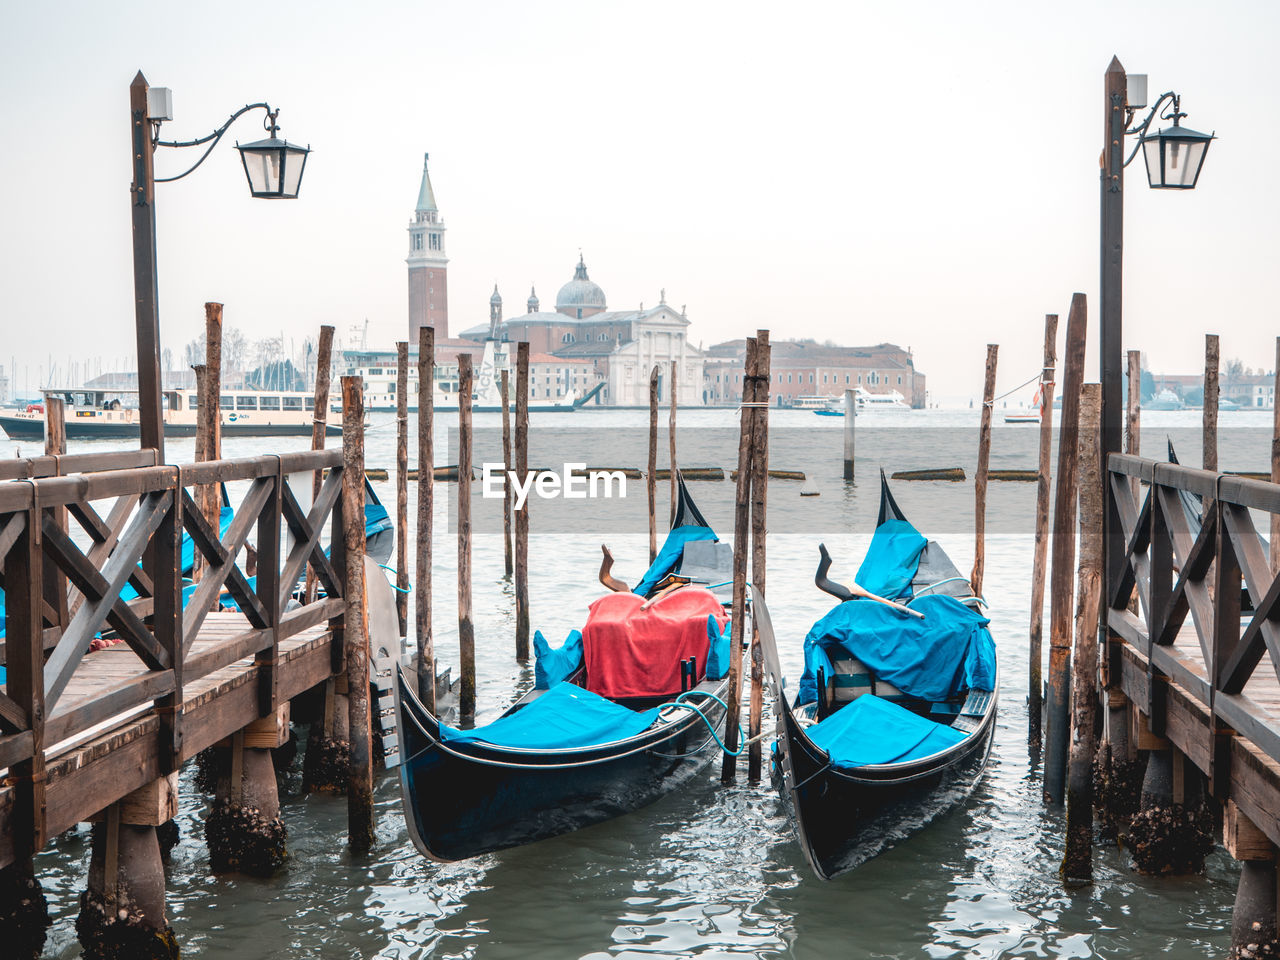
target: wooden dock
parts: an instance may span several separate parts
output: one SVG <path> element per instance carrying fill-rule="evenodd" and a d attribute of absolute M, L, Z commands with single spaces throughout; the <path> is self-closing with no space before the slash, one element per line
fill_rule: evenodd
<path fill-rule="evenodd" d="M 109 823 L 106 877 L 131 854 L 121 824 L 136 826 L 155 848 L 155 829 L 176 813 L 176 770 L 195 754 L 219 743 L 232 756 L 231 799 L 254 790 L 255 765 L 288 736 L 290 700 L 342 674 L 349 552 L 344 545 L 343 462 L 340 448 L 177 466 L 157 464 L 155 450 L 6 461 L 0 464 L 0 560 L 5 618 L 0 657 L 8 673 L 0 695 L 0 870 L 25 869 L 50 838 L 84 821 Z M 226 484 L 238 495 L 229 517 L 206 517 L 199 506 L 205 489 Z M 108 903 L 125 896 L 123 869 L 118 884 L 102 893 Z M 300 587 L 310 569 L 320 588 L 312 600 Z M 193 553 L 204 559 L 200 580 L 190 577 Z"/>
<path fill-rule="evenodd" d="M 1268 545 L 1253 522 L 1280 513 L 1280 485 L 1115 453 L 1109 457 L 1107 493 L 1113 514 L 1112 563 L 1106 598 L 1107 654 L 1103 670 L 1112 708 L 1132 705 L 1133 749 L 1174 752 L 1176 792 L 1181 792 L 1190 777 L 1202 777 L 1206 791 L 1223 810 L 1223 842 L 1234 857 L 1245 862 L 1269 861 L 1272 875 L 1280 838 L 1280 583 L 1268 558 Z"/>

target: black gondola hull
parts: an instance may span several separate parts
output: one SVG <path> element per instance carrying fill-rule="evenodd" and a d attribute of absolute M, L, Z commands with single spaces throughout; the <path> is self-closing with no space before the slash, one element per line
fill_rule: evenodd
<path fill-rule="evenodd" d="M 829 767 L 826 753 L 811 742 L 786 706 L 780 709 L 778 747 L 786 756 L 775 756 L 773 776 L 782 793 L 791 797 L 795 833 L 809 863 L 822 879 L 833 879 L 895 845 L 966 799 L 982 777 L 991 746 L 995 712 L 994 703 L 977 732 L 936 760 L 884 769 L 874 774 L 869 767 L 854 776 Z"/>
<path fill-rule="evenodd" d="M 402 796 L 411 836 L 420 852 L 435 861 L 456 861 L 568 833 L 643 808 L 692 778 L 712 756 L 716 743 L 703 720 L 692 713 L 618 745 L 577 751 L 515 752 L 474 744 L 441 744 L 438 723 L 414 696 L 402 672 L 398 671 L 397 692 L 404 761 L 401 766 Z M 723 724 L 724 708 L 709 700 L 703 709 L 718 732 Z"/>

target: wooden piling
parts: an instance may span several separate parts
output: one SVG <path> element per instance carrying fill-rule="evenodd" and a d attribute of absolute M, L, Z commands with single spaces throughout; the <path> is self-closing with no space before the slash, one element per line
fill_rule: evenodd
<path fill-rule="evenodd" d="M 513 495 L 509 479 L 512 468 L 512 445 L 509 398 L 509 371 L 503 368 L 501 375 L 502 435 L 504 476 L 508 479 L 503 483 L 504 495 L 504 562 L 505 576 L 510 578 L 513 573 L 512 513 Z"/>
<path fill-rule="evenodd" d="M 1064 857 L 1060 869 L 1061 880 L 1070 885 L 1092 883 L 1093 781 L 1096 746 L 1095 727 L 1097 707 L 1098 619 L 1101 590 L 1103 502 L 1100 445 L 1101 384 L 1084 384 L 1080 407 L 1078 452 L 1079 472 L 1079 523 L 1080 537 L 1075 636 L 1071 673 L 1072 726 L 1066 798 L 1066 829 Z"/>
<path fill-rule="evenodd" d="M 657 430 L 658 416 L 658 392 L 659 368 L 656 364 L 651 371 L 649 382 L 649 429 L 648 468 L 646 474 L 646 486 L 648 501 L 649 545 L 649 561 L 651 565 L 655 559 L 657 552 L 656 513 Z"/>
<path fill-rule="evenodd" d="M 1058 467 L 1052 543 L 1049 681 L 1046 717 L 1044 796 L 1047 803 L 1061 804 L 1064 798 L 1069 732 L 1070 655 L 1072 643 L 1072 574 L 1075 562 L 1077 473 L 1079 408 L 1085 356 L 1087 325 L 1087 301 L 1082 293 L 1073 294 L 1068 320 L 1064 360 L 1063 401 L 1059 431 Z"/>
<path fill-rule="evenodd" d="M 348 841 L 353 850 L 364 853 L 374 841 L 372 780 L 371 721 L 369 706 L 368 629 L 366 604 L 364 506 L 364 414 L 362 377 L 345 375 L 341 380 L 343 415 L 343 456 L 342 499 L 346 569 L 344 598 L 346 603 L 344 626 L 349 727 L 348 816 Z"/>
<path fill-rule="evenodd" d="M 752 416 L 751 538 L 752 556 L 751 564 L 753 596 L 763 598 L 765 594 L 766 570 L 768 456 L 768 430 L 770 358 L 769 330 L 757 330 L 756 378 L 754 382 Z M 762 722 L 764 657 L 753 617 L 748 735 L 750 742 L 748 750 L 748 779 L 752 784 L 760 782 L 762 765 L 762 745 L 759 738 Z"/>
<path fill-rule="evenodd" d="M 424 326 L 419 328 L 418 378 L 418 441 L 415 620 L 417 648 L 416 673 L 419 700 L 431 711 L 435 713 L 435 663 L 432 630 L 432 542 L 434 479 L 433 400 L 434 378 L 434 327 Z"/>
<path fill-rule="evenodd" d="M 1273 434 L 1271 448 L 1270 478 L 1272 483 L 1280 483 L 1280 337 L 1277 337 L 1273 387 Z M 1273 572 L 1280 571 L 1280 513 L 1271 513 L 1270 518 L 1270 533 L 1269 542 L 1270 564 Z"/>
<path fill-rule="evenodd" d="M 408 505 L 408 395 L 409 387 L 408 364 L 408 342 L 402 341 L 396 343 L 397 353 L 397 471 L 396 494 L 397 511 L 396 530 L 396 607 L 400 637 L 408 636 L 408 603 L 409 585 L 407 549 Z"/>
<path fill-rule="evenodd" d="M 844 421 L 843 425 L 844 437 L 843 474 L 845 481 L 851 482 L 855 481 L 855 439 L 856 417 L 856 400 L 855 391 L 846 389 L 843 396 L 844 408 Z"/>
<path fill-rule="evenodd" d="M 522 663 L 529 659 L 529 634 L 530 624 L 528 578 L 529 498 L 525 503 L 515 514 L 515 561 L 514 582 L 516 598 L 516 659 Z M 517 357 L 515 447 L 516 473 L 522 483 L 526 481 L 528 470 L 528 409 L 529 387 L 529 343 L 520 341 L 517 346 Z"/>
<path fill-rule="evenodd" d="M 977 467 L 975 475 L 975 544 L 974 561 L 970 580 L 973 593 L 981 597 L 985 559 L 985 510 L 989 468 L 992 418 L 998 353 L 998 344 L 987 344 L 987 352 Z"/>
<path fill-rule="evenodd" d="M 64 401 L 60 398 L 50 396 L 45 398 L 45 455 L 59 457 L 66 455 L 66 427 Z M 50 563 L 43 566 L 44 582 L 43 586 L 44 598 L 56 615 L 56 624 L 64 628 L 70 623 L 66 577 L 56 564 Z M 68 527 L 68 513 L 65 506 L 59 506 L 52 509 L 52 520 L 64 533 Z"/>
<path fill-rule="evenodd" d="M 317 350 L 316 377 L 314 387 L 311 450 L 322 450 L 325 446 L 331 372 L 331 362 L 334 327 L 330 325 L 321 325 Z M 305 595 L 307 602 L 312 602 L 316 597 L 317 580 L 313 568 L 308 563 Z M 313 503 L 319 498 L 323 478 L 320 471 L 316 471 L 313 476 L 312 495 Z"/>
<path fill-rule="evenodd" d="M 1207 334 L 1205 338 L 1205 364 L 1203 398 L 1203 469 L 1216 472 L 1218 468 L 1218 452 L 1217 433 L 1219 394 L 1219 336 L 1215 334 Z"/>
<path fill-rule="evenodd" d="M 457 607 L 461 685 L 459 701 L 460 718 L 465 722 L 473 719 L 475 711 L 475 653 L 471 585 L 471 483 L 461 478 L 457 487 Z M 469 354 L 458 353 L 459 447 L 459 477 L 470 477 L 472 454 L 472 397 L 473 379 L 472 360 Z"/>
<path fill-rule="evenodd" d="M 676 433 L 678 390 L 678 374 L 677 361 L 670 361 L 669 412 L 668 435 L 669 439 L 670 507 L 669 525 L 674 523 L 678 497 L 677 480 L 677 450 Z"/>
<path fill-rule="evenodd" d="M 1042 740 L 1043 634 L 1043 616 L 1046 564 L 1048 552 L 1049 510 L 1053 421 L 1053 399 L 1055 382 L 1057 314 L 1048 314 L 1045 318 L 1043 361 L 1040 388 L 1040 426 L 1036 505 L 1035 538 L 1034 543 L 1029 643 L 1028 740 L 1034 754 L 1038 756 Z"/>
<path fill-rule="evenodd" d="M 733 589 L 729 679 L 727 695 L 728 699 L 724 740 L 725 750 L 722 767 L 722 783 L 729 784 L 735 780 L 742 681 L 742 646 L 744 634 L 746 579 L 750 510 L 753 408 L 748 405 L 754 394 L 754 380 L 757 369 L 757 342 L 755 338 L 746 338 L 745 375 L 743 381 L 743 405 L 741 409 L 738 475 L 736 483 L 733 552 Z"/>
<path fill-rule="evenodd" d="M 197 412 L 197 432 L 203 431 L 205 439 L 203 454 L 197 448 L 197 457 L 210 461 L 221 459 L 221 409 L 223 304 L 215 302 L 205 302 L 205 395 L 208 401 Z M 204 484 L 196 493 L 196 500 L 205 519 L 214 530 L 220 530 L 221 500 L 221 484 Z"/>
<path fill-rule="evenodd" d="M 1127 352 L 1128 375 L 1128 389 L 1126 415 L 1125 453 L 1136 456 L 1140 454 L 1141 380 L 1141 351 L 1131 350 Z"/>

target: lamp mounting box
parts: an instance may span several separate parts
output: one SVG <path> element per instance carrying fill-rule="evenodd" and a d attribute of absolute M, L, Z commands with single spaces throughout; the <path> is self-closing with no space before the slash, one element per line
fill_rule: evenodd
<path fill-rule="evenodd" d="M 147 107 L 148 119 L 152 121 L 172 121 L 172 97 L 170 88 L 162 87 L 150 87 L 147 91 Z"/>
<path fill-rule="evenodd" d="M 1148 105 L 1147 96 L 1147 86 L 1148 76 L 1144 74 L 1127 74 L 1126 79 L 1127 83 L 1126 98 L 1128 109 L 1139 110 L 1144 108 Z"/>

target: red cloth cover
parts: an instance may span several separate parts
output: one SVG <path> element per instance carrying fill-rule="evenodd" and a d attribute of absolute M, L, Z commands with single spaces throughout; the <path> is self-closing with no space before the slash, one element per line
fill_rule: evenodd
<path fill-rule="evenodd" d="M 698 679 L 705 677 L 708 648 L 707 618 L 714 614 L 722 631 L 728 620 L 722 605 L 709 590 L 687 585 L 663 597 L 641 612 L 644 598 L 625 591 L 603 596 L 592 604 L 583 631 L 587 689 L 611 699 L 671 695 L 681 692 L 679 660 L 695 657 Z"/>

